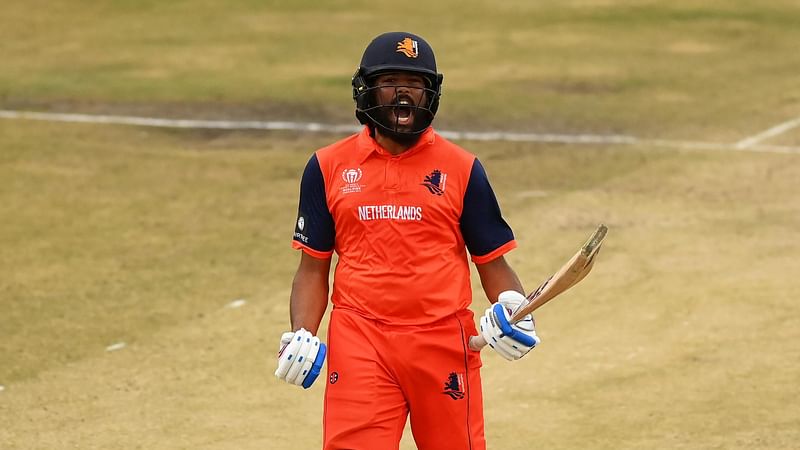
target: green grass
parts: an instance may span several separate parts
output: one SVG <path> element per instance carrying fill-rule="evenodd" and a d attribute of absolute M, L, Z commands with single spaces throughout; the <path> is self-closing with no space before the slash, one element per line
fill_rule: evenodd
<path fill-rule="evenodd" d="M 27 378 L 46 368 L 79 358 L 93 351 L 87 340 L 113 341 L 127 328 L 147 332 L 202 313 L 204 306 L 224 304 L 228 297 L 242 296 L 240 280 L 263 286 L 264 255 L 276 252 L 287 227 L 263 222 L 264 217 L 281 210 L 286 224 L 296 208 L 290 196 L 274 196 L 275 189 L 288 192 L 296 188 L 296 174 L 280 164 L 288 158 L 287 150 L 263 145 L 264 154 L 236 149 L 186 149 L 180 138 L 156 139 L 135 131 L 132 140 L 127 132 L 99 127 L 60 127 L 2 122 L 6 159 L 0 171 L 3 179 L 14 182 L 3 193 L 2 246 L 9 250 L 2 257 L 4 273 L 12 275 L 4 295 L 15 307 L 3 318 L 3 330 L 12 337 L 3 342 L 4 377 L 9 382 Z M 54 326 L 79 341 L 52 339 L 47 330 Z M 76 304 L 94 305 L 91 311 L 75 308 Z M 22 349 L 20 362 L 9 356 Z M 256 168 L 255 161 L 266 161 L 268 166 Z M 53 357 L 35 357 L 43 350 Z M 235 225 L 221 227 L 220 222 Z"/>
<path fill-rule="evenodd" d="M 289 246 L 301 171 L 311 152 L 337 136 L 278 133 L 196 131 L 0 120 L 0 386 L 0 447 L 12 449 L 87 448 L 318 448 L 323 386 L 301 392 L 275 381 L 273 354 L 288 321 L 288 295 L 298 256 Z M 575 0 L 563 2 L 426 2 L 408 10 L 372 2 L 263 2 L 243 1 L 12 2 L 0 17 L 0 107 L 176 116 L 352 121 L 349 78 L 367 41 L 382 30 L 406 28 L 427 37 L 437 51 L 446 89 L 436 126 L 453 129 L 502 129 L 553 132 L 617 132 L 641 136 L 733 142 L 800 115 L 796 74 L 799 8 L 792 2 L 652 2 Z M 800 249 L 799 155 L 666 149 L 641 145 L 571 145 L 460 142 L 482 159 L 521 247 L 507 256 L 530 289 L 571 255 L 600 220 L 611 228 L 595 271 L 580 286 L 536 314 L 543 346 L 513 365 L 486 351 L 483 372 L 489 448 L 521 449 L 720 448 L 793 448 L 800 439 L 798 396 L 800 319 L 795 256 Z M 800 134 L 795 128 L 764 143 L 798 147 Z M 240 297 L 249 301 L 242 309 L 224 308 Z M 117 353 L 104 350 L 116 341 L 128 344 Z M 486 304 L 476 283 L 476 312 Z M 532 422 L 520 432 L 520 415 Z M 408 435 L 400 448 L 414 448 Z"/>
<path fill-rule="evenodd" d="M 731 141 L 793 116 L 800 92 L 793 78 L 800 60 L 794 44 L 800 37 L 800 10 L 794 2 L 674 2 L 503 2 L 424 2 L 424 14 L 403 16 L 394 5 L 369 2 L 310 2 L 301 7 L 283 2 L 237 1 L 221 3 L 207 1 L 147 2 L 18 2 L 5 8 L 0 35 L 0 51 L 4 56 L 4 69 L 0 75 L 0 99 L 11 105 L 53 106 L 65 102 L 117 104 L 122 110 L 131 103 L 227 103 L 281 106 L 265 113 L 279 116 L 286 109 L 303 108 L 325 120 L 350 120 L 349 79 L 368 40 L 383 30 L 408 28 L 426 36 L 436 49 L 446 82 L 440 122 L 452 128 L 476 127 L 563 131 L 623 132 L 653 136 Z M 209 107 L 207 114 L 220 113 Z"/>
<path fill-rule="evenodd" d="M 173 132 L 123 127 L 2 122 L 2 175 L 4 179 L 0 233 L 3 302 L 0 380 L 7 388 L 0 398 L 0 414 L 5 424 L 0 439 L 6 448 L 47 448 L 57 443 L 89 448 L 127 447 L 310 448 L 319 444 L 317 432 L 295 438 L 284 434 L 286 422 L 303 421 L 318 430 L 322 388 L 300 393 L 271 379 L 270 355 L 287 319 L 286 297 L 297 256 L 289 247 L 288 229 L 294 218 L 298 175 L 310 151 L 332 137 L 250 133 Z M 564 260 L 600 219 L 612 229 L 596 269 L 583 286 L 541 311 L 538 322 L 544 345 L 514 365 L 485 353 L 487 435 L 491 445 L 522 449 L 534 445 L 550 448 L 789 448 L 798 437 L 796 396 L 798 319 L 795 297 L 800 287 L 788 274 L 800 242 L 796 225 L 800 212 L 793 181 L 800 174 L 793 155 L 661 151 L 649 148 L 463 143 L 482 157 L 522 247 L 508 257 L 530 288 Z M 511 438 L 520 409 L 508 407 L 520 403 L 521 412 L 535 416 L 535 426 L 521 439 Z M 250 302 L 239 311 L 223 308 L 236 297 Z M 121 340 L 129 347 L 109 354 L 103 348 Z M 476 285 L 476 310 L 486 303 Z"/>

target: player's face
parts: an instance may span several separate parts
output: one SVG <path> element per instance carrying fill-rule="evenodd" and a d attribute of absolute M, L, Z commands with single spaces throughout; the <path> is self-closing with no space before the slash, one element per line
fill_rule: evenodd
<path fill-rule="evenodd" d="M 426 83 L 424 78 L 417 74 L 402 72 L 393 72 L 379 75 L 375 80 L 376 94 L 376 101 L 378 105 L 390 105 L 395 107 L 389 108 L 380 108 L 380 112 L 384 117 L 385 123 L 393 125 L 397 131 L 407 131 L 415 129 L 414 124 L 417 113 L 416 107 L 427 105 Z"/>

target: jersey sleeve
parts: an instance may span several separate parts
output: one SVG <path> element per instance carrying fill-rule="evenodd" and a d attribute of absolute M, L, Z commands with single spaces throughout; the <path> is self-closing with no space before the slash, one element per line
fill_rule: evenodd
<path fill-rule="evenodd" d="M 473 163 L 469 180 L 464 196 L 463 208 L 460 220 L 460 228 L 467 248 L 472 256 L 472 261 L 478 264 L 486 263 L 517 247 L 512 230 L 503 218 L 495 195 L 492 189 L 485 171 L 477 157 Z"/>
<path fill-rule="evenodd" d="M 292 245 L 294 249 L 299 249 L 312 256 L 319 258 L 329 258 L 333 252 L 335 236 L 334 222 L 327 204 L 324 178 L 316 154 L 314 154 L 307 163 L 301 180 L 299 206 Z"/>

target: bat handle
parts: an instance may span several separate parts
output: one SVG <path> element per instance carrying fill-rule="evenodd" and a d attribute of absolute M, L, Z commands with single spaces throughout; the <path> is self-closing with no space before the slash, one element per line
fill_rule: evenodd
<path fill-rule="evenodd" d="M 487 345 L 486 341 L 482 336 L 478 335 L 476 336 L 471 336 L 469 340 L 469 346 L 471 350 L 476 351 L 481 351 L 482 348 Z"/>

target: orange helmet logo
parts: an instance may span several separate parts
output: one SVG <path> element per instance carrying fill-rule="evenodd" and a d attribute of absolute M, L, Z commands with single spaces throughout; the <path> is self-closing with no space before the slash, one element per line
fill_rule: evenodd
<path fill-rule="evenodd" d="M 418 58 L 418 42 L 407 37 L 401 41 L 397 43 L 397 47 L 396 52 L 401 53 L 410 58 Z"/>

